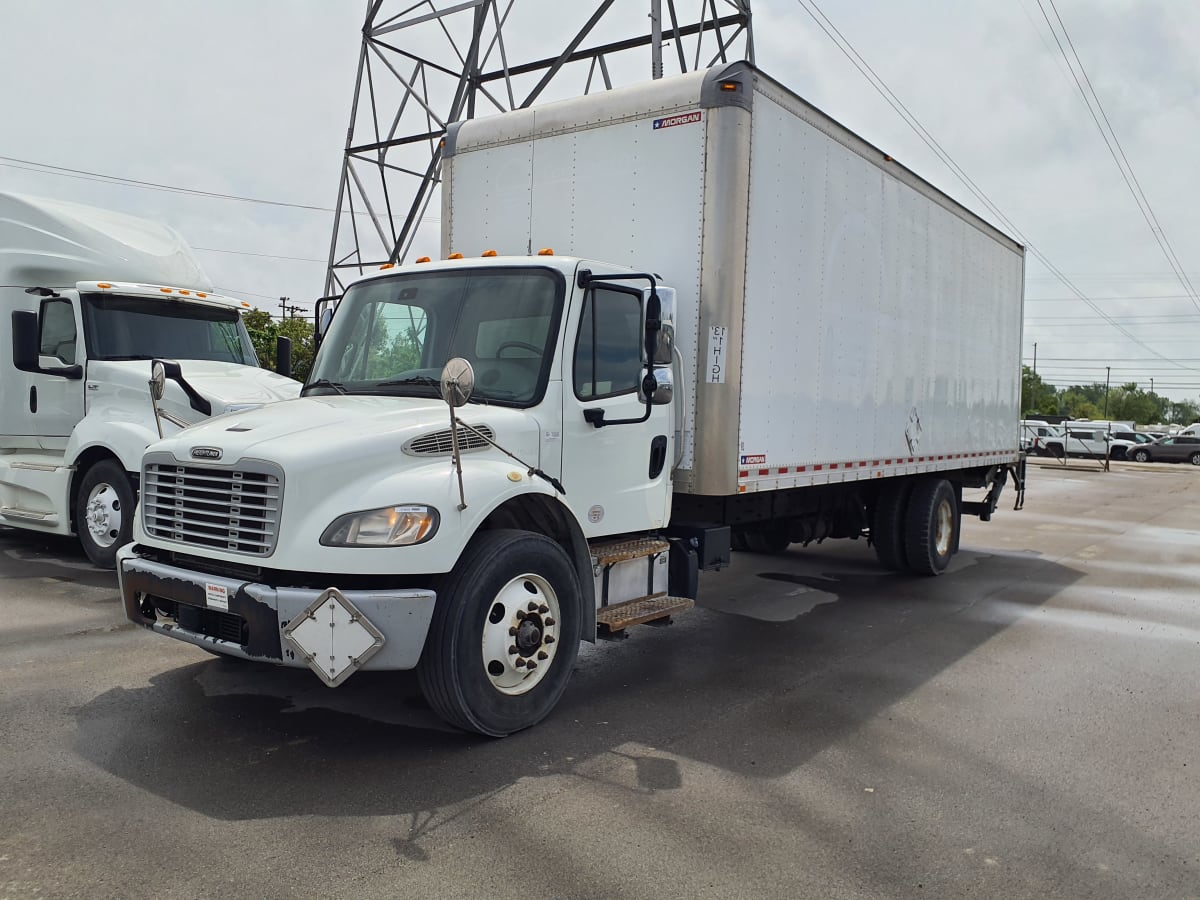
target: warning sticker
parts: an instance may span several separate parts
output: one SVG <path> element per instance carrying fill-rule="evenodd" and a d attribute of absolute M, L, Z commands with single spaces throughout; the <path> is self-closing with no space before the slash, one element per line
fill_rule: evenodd
<path fill-rule="evenodd" d="M 702 113 L 698 111 L 656 119 L 653 122 L 653 129 L 656 130 L 700 122 L 702 118 Z"/>
<path fill-rule="evenodd" d="M 228 590 L 225 586 L 210 584 L 206 584 L 206 603 L 209 608 L 225 611 L 229 610 L 228 594 Z"/>

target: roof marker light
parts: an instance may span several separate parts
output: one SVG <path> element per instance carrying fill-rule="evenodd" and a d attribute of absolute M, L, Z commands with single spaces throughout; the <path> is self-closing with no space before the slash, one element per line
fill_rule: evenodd
<path fill-rule="evenodd" d="M 499 254 L 494 249 L 490 249 L 483 252 L 481 256 L 485 258 L 495 257 Z"/>
<path fill-rule="evenodd" d="M 553 256 L 554 252 L 552 248 L 543 248 L 539 250 L 537 255 L 542 256 Z"/>
<path fill-rule="evenodd" d="M 207 298 L 208 295 L 206 293 L 197 291 L 195 296 L 202 298 Z"/>
<path fill-rule="evenodd" d="M 181 289 L 180 288 L 179 293 L 185 296 L 190 296 L 190 291 L 186 289 Z"/>
<path fill-rule="evenodd" d="M 446 258 L 449 260 L 459 260 L 464 258 L 462 253 L 452 253 Z"/>
<path fill-rule="evenodd" d="M 380 270 L 385 270 L 393 268 L 396 264 L 389 262 L 384 264 L 380 265 Z"/>
<path fill-rule="evenodd" d="M 112 288 L 112 284 L 108 283 L 101 283 L 96 284 L 99 289 L 108 289 Z"/>
<path fill-rule="evenodd" d="M 427 256 L 423 256 L 418 258 L 415 262 L 418 264 L 422 264 L 431 262 L 431 258 Z"/>
<path fill-rule="evenodd" d="M 165 294 L 169 294 L 173 293 L 171 288 L 162 287 L 158 289 L 163 293 Z"/>
<path fill-rule="evenodd" d="M 724 92 L 735 92 L 739 90 L 741 86 L 740 83 L 732 81 L 725 81 L 720 83 L 719 89 Z"/>

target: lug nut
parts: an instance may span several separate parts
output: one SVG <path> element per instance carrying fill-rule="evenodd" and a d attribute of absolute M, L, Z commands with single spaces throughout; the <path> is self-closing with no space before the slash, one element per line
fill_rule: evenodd
<path fill-rule="evenodd" d="M 537 655 L 538 660 L 544 661 L 548 658 L 548 654 L 544 651 L 539 651 Z"/>
<path fill-rule="evenodd" d="M 526 616 L 526 612 L 523 610 L 517 610 L 515 615 L 518 620 L 523 620 Z"/>
<path fill-rule="evenodd" d="M 539 607 L 536 602 L 531 601 L 528 605 L 528 611 L 533 612 L 537 611 Z"/>
<path fill-rule="evenodd" d="M 544 636 L 543 642 L 546 644 L 551 644 L 555 642 L 555 637 L 551 635 Z"/>
<path fill-rule="evenodd" d="M 518 633 L 518 628 L 514 626 L 508 630 L 509 636 L 516 636 Z"/>
<path fill-rule="evenodd" d="M 508 655 L 515 655 L 518 653 L 518 649 L 514 644 L 508 648 Z"/>
<path fill-rule="evenodd" d="M 552 626 L 556 624 L 555 620 L 551 617 L 546 617 L 544 620 L 544 624 L 547 626 Z"/>
<path fill-rule="evenodd" d="M 523 658 L 518 658 L 515 662 L 515 667 L 522 668 L 526 666 L 526 660 Z"/>
<path fill-rule="evenodd" d="M 532 670 L 537 668 L 537 662 L 530 660 L 527 664 L 528 669 Z"/>
<path fill-rule="evenodd" d="M 538 612 L 544 614 L 549 611 L 549 607 L 543 604 L 538 607 Z"/>

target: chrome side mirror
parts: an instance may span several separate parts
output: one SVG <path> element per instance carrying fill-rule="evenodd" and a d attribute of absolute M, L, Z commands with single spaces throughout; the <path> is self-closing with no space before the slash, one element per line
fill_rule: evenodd
<path fill-rule="evenodd" d="M 673 399 L 673 391 L 674 379 L 671 368 L 667 367 L 653 369 L 653 376 L 655 387 L 653 394 L 648 399 L 643 388 L 639 386 L 639 400 L 644 403 L 648 402 L 652 405 L 669 405 Z"/>

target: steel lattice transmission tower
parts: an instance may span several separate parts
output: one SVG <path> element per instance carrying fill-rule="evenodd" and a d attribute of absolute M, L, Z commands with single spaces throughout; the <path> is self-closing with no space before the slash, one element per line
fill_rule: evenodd
<path fill-rule="evenodd" d="M 433 203 L 440 175 L 440 140 L 448 123 L 661 76 L 665 68 L 671 72 L 686 72 L 728 61 L 753 58 L 750 0 L 649 0 L 617 0 L 589 3 L 560 0 L 368 0 L 328 264 L 326 294 L 340 293 L 346 281 L 379 264 L 404 261 L 415 242 L 436 249 L 439 207 Z M 690 18 L 680 7 L 692 7 Z"/>

